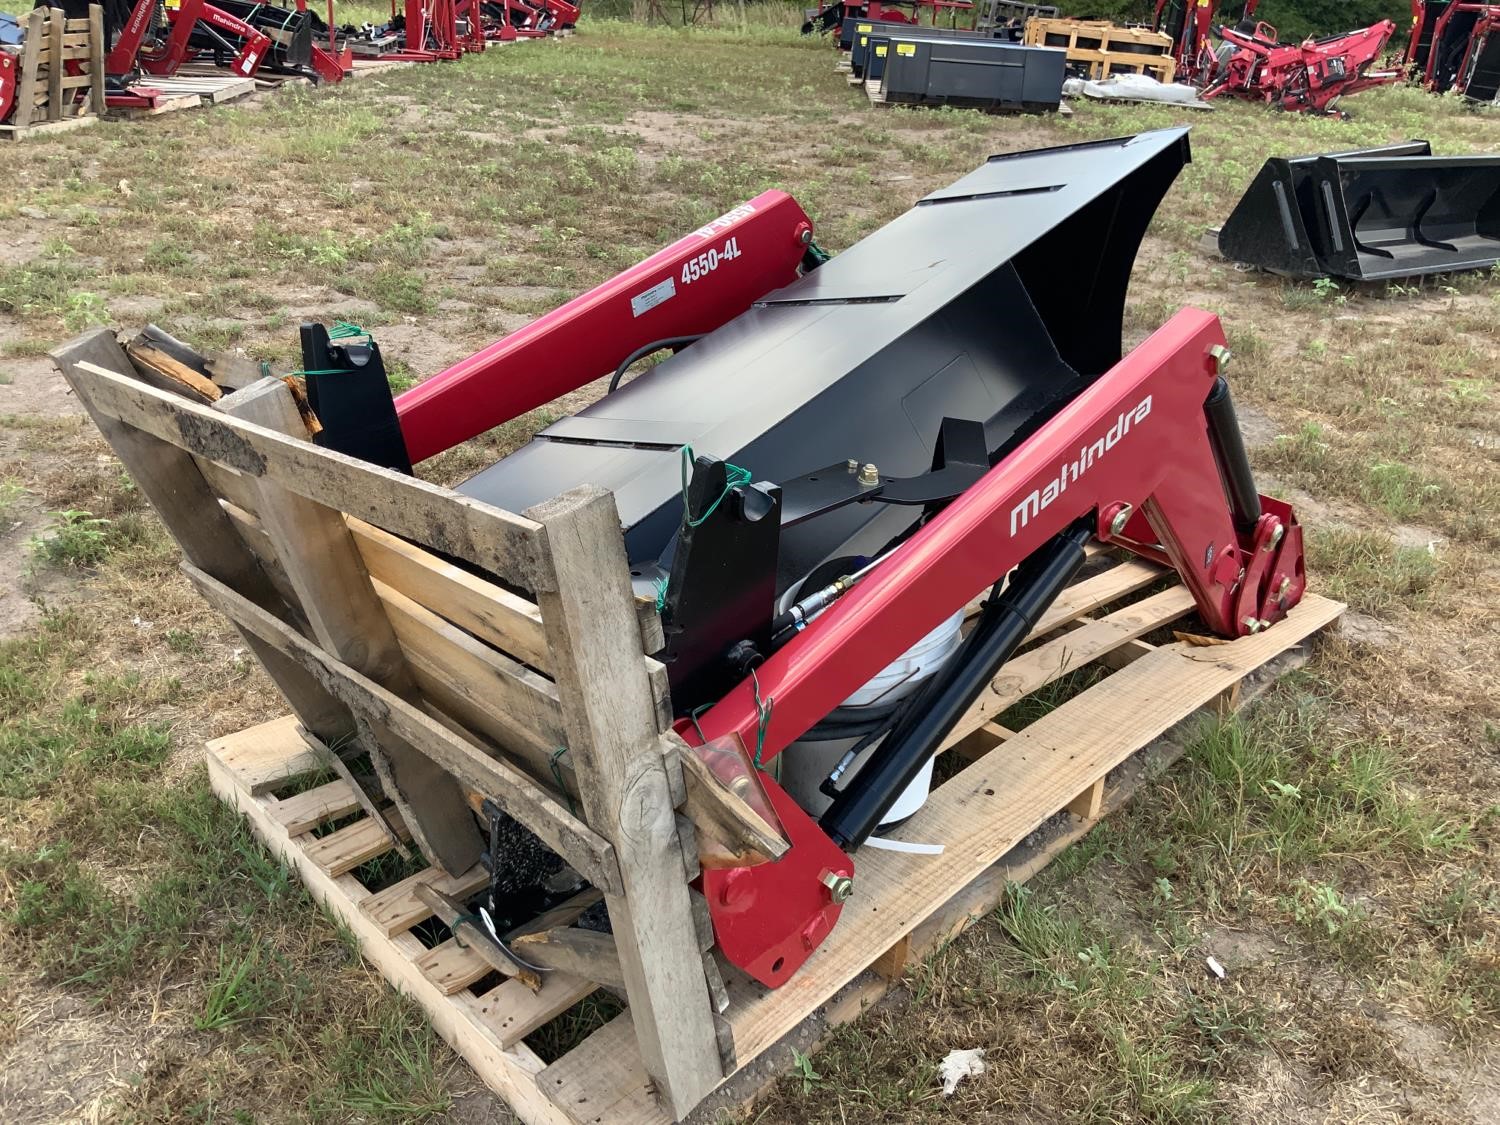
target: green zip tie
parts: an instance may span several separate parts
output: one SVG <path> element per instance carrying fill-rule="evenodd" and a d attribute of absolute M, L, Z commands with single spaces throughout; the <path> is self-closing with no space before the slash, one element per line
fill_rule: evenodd
<path fill-rule="evenodd" d="M 681 484 L 684 507 L 684 521 L 687 527 L 696 528 L 709 518 L 733 488 L 749 483 L 753 477 L 751 471 L 724 461 L 726 472 L 726 483 L 724 489 L 702 514 L 695 519 L 690 516 L 688 491 L 690 474 L 694 463 L 694 457 L 691 445 L 684 445 L 682 449 Z"/>
<path fill-rule="evenodd" d="M 762 759 L 765 738 L 772 715 L 774 699 L 768 695 L 763 702 L 756 672 L 752 668 L 751 673 L 753 694 L 757 712 L 757 730 L 753 761 L 756 769 L 765 772 L 765 766 Z"/>

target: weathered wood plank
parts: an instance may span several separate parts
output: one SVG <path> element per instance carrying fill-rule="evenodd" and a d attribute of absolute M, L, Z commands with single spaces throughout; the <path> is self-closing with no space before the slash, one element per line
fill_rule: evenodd
<path fill-rule="evenodd" d="M 589 824 L 616 847 L 623 893 L 610 893 L 606 899 L 641 1056 L 666 1104 L 678 1115 L 688 1112 L 723 1077 L 708 988 L 699 957 L 669 781 L 659 744 L 655 705 L 642 655 L 640 634 L 618 513 L 612 495 L 602 489 L 578 489 L 532 509 L 526 514 L 544 526 L 553 582 L 539 585 L 538 594 L 564 717 L 564 727 Z"/>
<path fill-rule="evenodd" d="M 89 381 L 89 392 L 100 413 L 187 451 L 235 469 L 248 476 L 266 479 L 306 498 L 344 512 L 446 554 L 460 557 L 522 588 L 533 589 L 540 531 L 535 522 L 439 487 L 208 409 L 85 362 L 79 372 Z"/>
<path fill-rule="evenodd" d="M 551 668 L 539 609 L 532 603 L 491 582 L 487 582 L 417 546 L 361 520 L 350 518 L 348 523 L 371 577 L 525 664 L 544 672 Z"/>
<path fill-rule="evenodd" d="M 540 989 L 534 992 L 516 980 L 507 980 L 479 997 L 459 997 L 455 1000 L 475 1020 L 484 1026 L 506 1047 L 520 1043 L 525 1037 L 597 990 L 595 983 L 561 972 L 550 972 L 543 977 Z"/>
<path fill-rule="evenodd" d="M 307 843 L 304 849 L 310 860 L 332 876 L 342 875 L 391 850 L 391 840 L 384 827 L 369 817 L 362 817 L 360 820 Z M 387 816 L 387 820 L 400 837 L 407 838 L 408 831 L 398 812 L 393 809 Z"/>
<path fill-rule="evenodd" d="M 339 779 L 281 800 L 272 799 L 268 804 L 269 814 L 280 823 L 290 836 L 297 836 L 321 824 L 347 815 L 360 807 L 360 802 L 349 782 Z"/>
<path fill-rule="evenodd" d="M 399 643 L 341 513 L 260 476 L 255 485 L 260 521 L 319 643 L 328 652 L 405 700 L 415 700 L 419 693 Z M 450 872 L 464 872 L 477 863 L 484 845 L 455 779 L 372 717 L 356 716 L 370 727 L 360 738 L 388 795 L 401 811 L 415 841 L 429 859 Z M 280 379 L 268 378 L 220 400 L 218 410 L 288 437 L 305 437 L 306 429 L 289 387 Z M 159 365 L 172 359 L 164 353 L 153 353 L 153 362 Z"/>
<path fill-rule="evenodd" d="M 133 386 L 130 362 L 111 330 L 101 328 L 81 335 L 49 353 L 81 403 L 192 565 L 237 591 L 280 620 L 296 620 L 254 554 L 235 530 L 189 453 L 115 419 L 96 400 L 93 393 L 104 385 Z M 270 674 L 306 728 L 331 745 L 348 735 L 353 725 L 350 713 L 299 666 L 253 635 L 244 634 L 246 644 Z"/>
<path fill-rule="evenodd" d="M 549 756 L 563 743 L 561 713 L 555 684 L 476 639 L 378 580 L 374 587 L 384 603 L 406 659 L 423 690 L 466 727 L 480 731 L 527 762 L 535 776 L 547 776 Z"/>
<path fill-rule="evenodd" d="M 415 891 L 419 885 L 430 885 L 447 894 L 462 899 L 482 889 L 488 882 L 488 872 L 478 864 L 460 876 L 453 876 L 437 868 L 428 868 L 377 892 L 360 904 L 361 910 L 388 936 L 402 933 L 432 916 L 432 910 Z"/>
<path fill-rule="evenodd" d="M 481 792 L 540 837 L 592 884 L 608 891 L 621 885 L 613 846 L 573 816 L 530 779 L 510 765 L 490 756 L 481 748 L 331 656 L 240 595 L 189 564 L 184 564 L 184 571 L 206 599 L 219 610 L 306 668 L 320 684 L 353 710 L 383 724 L 453 774 L 463 784 Z"/>

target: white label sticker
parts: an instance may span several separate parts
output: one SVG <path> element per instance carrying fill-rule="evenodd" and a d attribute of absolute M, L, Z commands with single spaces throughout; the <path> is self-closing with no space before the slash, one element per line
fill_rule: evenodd
<path fill-rule="evenodd" d="M 651 309 L 674 297 L 676 293 L 675 278 L 669 277 L 632 298 L 631 303 L 633 316 L 638 318 Z"/>

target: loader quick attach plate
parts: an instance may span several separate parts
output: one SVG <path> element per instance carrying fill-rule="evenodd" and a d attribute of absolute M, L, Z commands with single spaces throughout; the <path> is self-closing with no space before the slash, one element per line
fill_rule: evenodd
<path fill-rule="evenodd" d="M 1224 256 L 1293 277 L 1333 276 L 1355 280 L 1377 280 L 1489 267 L 1500 260 L 1500 156 L 1433 157 L 1425 140 L 1359 151 L 1268 161 L 1220 231 L 1219 246 Z"/>
<path fill-rule="evenodd" d="M 659 560 L 669 559 L 682 517 L 681 449 L 684 445 L 748 468 L 758 481 L 786 482 L 847 458 L 875 464 L 882 476 L 912 477 L 930 470 L 944 417 L 983 422 L 992 461 L 1002 456 L 1119 359 L 1124 298 L 1138 244 L 1160 200 L 1189 157 L 1186 129 L 997 157 L 794 283 L 772 293 L 717 331 L 591 406 L 543 430 L 524 447 L 458 486 L 466 494 L 517 512 L 576 485 L 592 483 L 614 491 L 640 593 L 651 594 Z M 912 523 L 912 509 L 855 504 L 782 530 L 777 593 L 834 554 L 870 554 Z"/>

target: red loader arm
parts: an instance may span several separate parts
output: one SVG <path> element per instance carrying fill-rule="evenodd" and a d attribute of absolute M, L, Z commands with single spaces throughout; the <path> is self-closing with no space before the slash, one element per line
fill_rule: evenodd
<path fill-rule="evenodd" d="M 773 717 L 765 730 L 760 759 L 767 762 L 940 623 L 1084 515 L 1095 522 L 1099 539 L 1169 563 L 1179 572 L 1208 628 L 1227 638 L 1255 632 L 1281 619 L 1305 591 L 1301 530 L 1287 504 L 1262 496 L 1260 518 L 1246 531 L 1237 530 L 1225 496 L 1205 420 L 1205 402 L 1218 379 L 1215 353 L 1226 341 L 1216 316 L 1188 308 L 1167 323 L 887 558 L 859 584 L 759 667 L 754 684 L 747 680 L 698 718 L 702 740 L 690 723 L 678 729 L 691 744 L 735 734 L 755 746 L 760 715 L 755 697 L 774 699 Z M 842 906 L 823 890 L 822 870 L 851 875 L 853 864 L 769 777 L 762 777 L 794 847 L 777 864 L 704 871 L 704 889 L 725 956 L 769 986 L 784 982 L 832 928 Z"/>
<path fill-rule="evenodd" d="M 707 333 L 732 319 L 765 294 L 792 281 L 811 241 L 812 225 L 798 204 L 783 192 L 769 191 L 730 211 L 635 266 L 399 396 L 396 405 L 409 456 L 415 464 L 612 372 L 623 357 L 652 342 Z"/>

